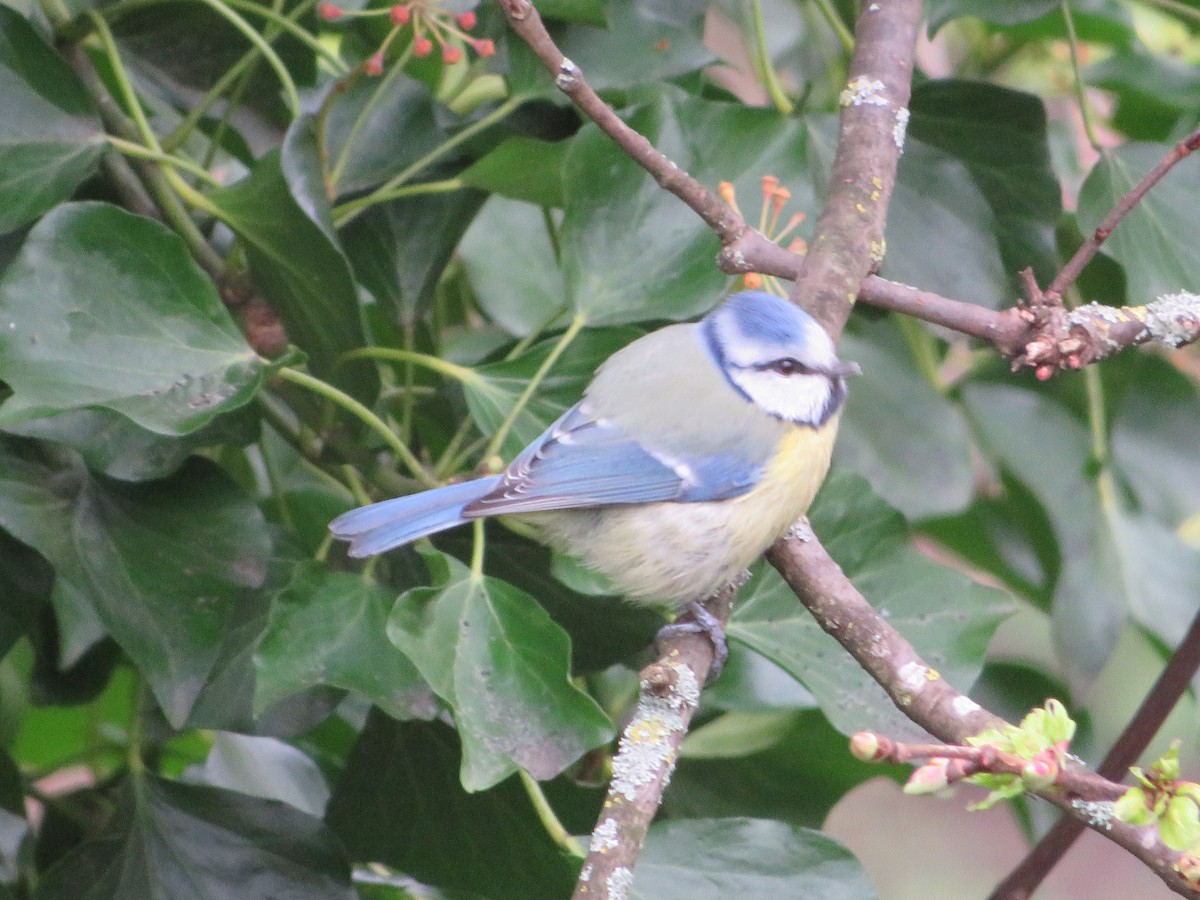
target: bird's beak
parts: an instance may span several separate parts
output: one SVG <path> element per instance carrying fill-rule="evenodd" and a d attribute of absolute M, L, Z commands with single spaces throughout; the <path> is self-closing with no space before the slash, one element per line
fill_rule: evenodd
<path fill-rule="evenodd" d="M 843 377 L 849 375 L 854 375 L 861 374 L 861 367 L 855 362 L 838 360 L 824 371 L 831 377 Z"/>

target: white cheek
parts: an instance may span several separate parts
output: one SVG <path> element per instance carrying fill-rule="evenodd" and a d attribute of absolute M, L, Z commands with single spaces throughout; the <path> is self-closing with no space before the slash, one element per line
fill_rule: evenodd
<path fill-rule="evenodd" d="M 769 370 L 744 370 L 733 374 L 733 379 L 750 397 L 754 403 L 772 415 L 796 422 L 813 422 L 821 416 L 829 399 L 830 382 L 824 376 L 784 376 Z"/>

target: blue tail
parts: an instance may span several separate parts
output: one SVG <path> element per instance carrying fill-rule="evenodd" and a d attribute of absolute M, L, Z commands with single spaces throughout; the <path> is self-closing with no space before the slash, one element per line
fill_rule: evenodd
<path fill-rule="evenodd" d="M 377 503 L 352 510 L 336 518 L 329 527 L 335 537 L 350 541 L 349 556 L 359 558 L 375 555 L 468 521 L 462 515 L 463 506 L 491 492 L 500 481 L 500 475 L 434 489 Z"/>

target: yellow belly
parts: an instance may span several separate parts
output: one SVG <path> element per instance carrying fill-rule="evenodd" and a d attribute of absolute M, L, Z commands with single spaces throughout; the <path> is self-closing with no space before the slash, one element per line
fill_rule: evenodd
<path fill-rule="evenodd" d="M 796 427 L 785 433 L 777 456 L 753 490 L 731 500 L 688 503 L 659 503 L 554 512 L 529 517 L 542 527 L 549 543 L 573 555 L 608 578 L 615 588 L 633 602 L 680 605 L 708 596 L 736 577 L 806 512 L 828 469 L 838 420 L 836 416 L 820 429 Z"/>

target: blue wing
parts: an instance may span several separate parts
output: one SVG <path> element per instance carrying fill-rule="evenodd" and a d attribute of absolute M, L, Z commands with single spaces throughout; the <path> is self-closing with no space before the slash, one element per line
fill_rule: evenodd
<path fill-rule="evenodd" d="M 466 518 L 502 514 L 665 501 L 688 502 L 725 499 L 745 493 L 757 482 L 762 467 L 730 453 L 696 458 L 677 458 L 644 446 L 610 421 L 592 418 L 583 402 L 572 408 L 516 458 L 491 490 L 465 504 L 461 514 Z"/>
<path fill-rule="evenodd" d="M 727 499 L 747 492 L 758 480 L 762 467 L 732 453 L 682 459 L 645 447 L 613 423 L 591 417 L 583 403 L 572 408 L 516 458 L 503 475 L 484 478 L 388 500 L 349 511 L 329 524 L 334 537 L 350 541 L 350 557 L 372 556 L 479 517 L 562 509 L 670 501 L 687 502 Z"/>
<path fill-rule="evenodd" d="M 335 537 L 350 541 L 349 555 L 353 557 L 371 556 L 464 523 L 463 506 L 485 496 L 500 483 L 500 475 L 443 487 L 376 503 L 347 512 L 335 519 L 329 526 Z"/>

